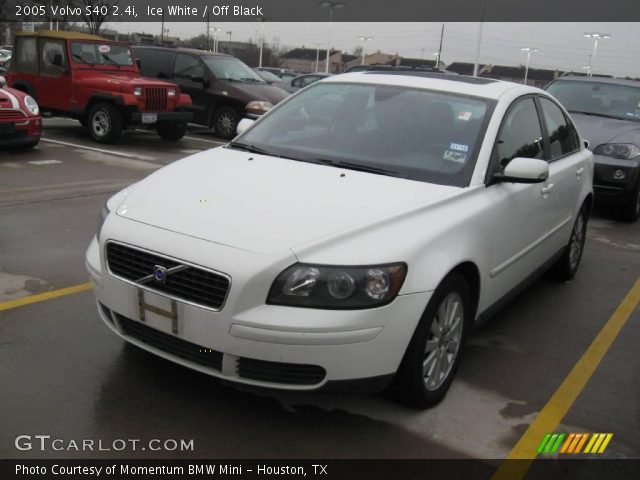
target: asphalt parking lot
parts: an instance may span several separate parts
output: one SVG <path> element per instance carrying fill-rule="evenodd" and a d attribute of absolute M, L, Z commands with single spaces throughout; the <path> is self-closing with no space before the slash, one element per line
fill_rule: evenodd
<path fill-rule="evenodd" d="M 194 439 L 193 452 L 165 452 L 162 457 L 219 458 L 505 458 L 545 406 L 640 277 L 640 224 L 619 223 L 596 211 L 591 221 L 583 263 L 575 281 L 564 284 L 541 278 L 469 338 L 457 378 L 443 403 L 424 412 L 406 407 L 383 395 L 329 394 L 247 391 L 219 384 L 217 380 L 173 364 L 124 344 L 99 321 L 92 292 L 81 286 L 73 293 L 22 305 L 17 300 L 87 283 L 83 255 L 96 229 L 98 213 L 110 194 L 179 158 L 222 144 L 211 132 L 195 129 L 178 143 L 164 143 L 155 135 L 141 131 L 128 132 L 119 144 L 108 146 L 94 144 L 79 123 L 57 118 L 45 121 L 43 141 L 33 151 L 4 151 L 0 153 L 0 413 L 0 458 L 99 457 L 154 458 L 150 451 L 92 452 L 17 451 L 13 440 L 20 434 L 47 434 L 62 438 L 153 438 Z M 555 432 L 613 432 L 613 438 L 603 456 L 611 458 L 640 458 L 640 355 L 640 308 L 636 308 Z"/>

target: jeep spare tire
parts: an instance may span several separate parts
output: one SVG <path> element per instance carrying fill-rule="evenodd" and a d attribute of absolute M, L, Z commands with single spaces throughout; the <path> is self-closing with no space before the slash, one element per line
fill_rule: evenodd
<path fill-rule="evenodd" d="M 91 107 L 88 116 L 88 127 L 90 134 L 94 141 L 101 143 L 108 144 L 114 143 L 121 135 L 123 127 L 123 120 L 121 112 L 113 105 L 108 103 L 98 103 Z"/>

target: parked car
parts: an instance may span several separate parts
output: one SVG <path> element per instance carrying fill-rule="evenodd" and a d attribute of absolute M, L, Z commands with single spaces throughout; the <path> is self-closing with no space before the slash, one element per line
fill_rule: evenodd
<path fill-rule="evenodd" d="M 10 60 L 12 56 L 12 52 L 7 50 L 4 50 L 0 49 L 0 66 L 4 66 L 5 63 Z"/>
<path fill-rule="evenodd" d="M 332 74 L 318 73 L 313 73 L 307 74 L 300 75 L 289 80 L 283 83 L 281 87 L 284 90 L 290 93 L 294 93 L 302 88 L 303 88 L 331 75 Z"/>
<path fill-rule="evenodd" d="M 13 46 L 11 45 L 2 45 L 1 47 L 0 45 L 0 50 L 6 50 L 12 52 L 13 50 Z"/>
<path fill-rule="evenodd" d="M 11 62 L 11 60 L 7 60 L 1 67 L 0 65 L 0 75 L 6 76 L 7 71 L 8 72 Z"/>
<path fill-rule="evenodd" d="M 234 138 L 238 121 L 244 117 L 257 118 L 275 105 L 288 95 L 279 88 L 272 87 L 248 66 L 238 59 L 229 55 L 190 49 L 162 47 L 136 46 L 134 51 L 141 63 L 141 71 L 145 76 L 170 79 L 178 84 L 192 98 L 194 114 L 193 122 L 199 124 L 213 127 L 218 135 L 226 139 Z"/>
<path fill-rule="evenodd" d="M 269 72 L 279 77 L 284 81 L 286 81 L 296 77 L 301 74 L 293 70 L 286 69 L 273 67 L 256 67 L 255 70 Z"/>
<path fill-rule="evenodd" d="M 41 134 L 42 120 L 37 102 L 30 96 L 21 91 L 7 87 L 5 78 L 0 75 L 0 147 L 33 147 L 38 144 Z"/>
<path fill-rule="evenodd" d="M 640 81 L 598 77 L 568 76 L 554 81 L 547 86 L 546 90 L 560 101 L 571 114 L 581 133 L 589 142 L 589 147 L 593 150 L 595 162 L 594 188 L 597 201 L 613 206 L 617 214 L 624 220 L 635 221 L 640 217 Z"/>
<path fill-rule="evenodd" d="M 292 96 L 247 128 L 251 120 L 241 122 L 239 136 L 227 145 L 179 160 L 110 198 L 103 209 L 102 222 L 85 256 L 101 318 L 113 332 L 135 345 L 174 362 L 232 382 L 279 389 L 314 390 L 344 385 L 350 381 L 378 389 L 394 381 L 403 400 L 419 406 L 432 405 L 444 396 L 460 363 L 463 342 L 471 330 L 527 283 L 550 267 L 565 281 L 578 272 L 592 198 L 593 155 L 585 148 L 568 114 L 550 95 L 536 88 L 494 80 L 436 74 L 386 74 L 353 73 L 329 77 Z M 334 106 L 327 118 L 327 104 Z"/>
<path fill-rule="evenodd" d="M 252 69 L 266 82 L 270 85 L 274 86 L 279 87 L 284 83 L 283 79 L 272 73 L 266 70 L 261 69 L 257 68 Z"/>
<path fill-rule="evenodd" d="M 176 141 L 186 134 L 187 124 L 193 114 L 185 109 L 191 105 L 191 100 L 175 84 L 155 79 L 141 78 L 129 45 L 78 32 L 54 31 L 40 31 L 36 33 L 18 32 L 15 41 L 15 54 L 6 77 L 12 87 L 23 91 L 36 98 L 42 110 L 49 115 L 72 117 L 87 127 L 92 138 L 99 143 L 112 143 L 118 140 L 123 129 L 143 126 L 153 127 L 164 140 Z"/>

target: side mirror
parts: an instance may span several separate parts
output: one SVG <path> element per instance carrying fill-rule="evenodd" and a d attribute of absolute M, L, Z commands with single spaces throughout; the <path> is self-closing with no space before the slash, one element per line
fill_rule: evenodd
<path fill-rule="evenodd" d="M 6 78 L 5 77 L 0 75 L 0 88 L 4 88 L 7 84 Z"/>
<path fill-rule="evenodd" d="M 243 133 L 247 130 L 253 125 L 254 121 L 254 120 L 248 118 L 244 118 L 238 123 L 237 127 L 236 132 L 239 135 Z"/>
<path fill-rule="evenodd" d="M 585 138 L 584 143 L 585 148 L 589 149 L 590 144 L 589 140 L 586 140 Z"/>
<path fill-rule="evenodd" d="M 504 169 L 504 173 L 494 175 L 495 181 L 500 182 L 527 183 L 542 183 L 549 177 L 549 166 L 547 162 L 543 160 L 522 157 L 518 157 L 511 160 Z"/>
<path fill-rule="evenodd" d="M 206 86 L 206 79 L 201 75 L 192 75 L 189 79 L 193 82 L 204 84 L 202 85 Z"/>
<path fill-rule="evenodd" d="M 61 53 L 55 53 L 52 60 L 52 63 L 54 66 L 62 68 L 63 66 L 63 58 Z"/>

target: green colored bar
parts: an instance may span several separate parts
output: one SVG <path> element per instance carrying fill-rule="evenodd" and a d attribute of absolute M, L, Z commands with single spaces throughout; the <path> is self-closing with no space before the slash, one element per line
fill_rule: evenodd
<path fill-rule="evenodd" d="M 560 433 L 554 445 L 551 450 L 551 453 L 555 454 L 560 447 L 564 438 L 566 437 L 565 433 Z"/>
<path fill-rule="evenodd" d="M 554 444 L 556 439 L 558 436 L 557 432 L 556 434 L 555 432 L 551 437 L 544 450 L 544 453 L 551 453 L 551 449 Z"/>
<path fill-rule="evenodd" d="M 544 448 L 551 436 L 551 434 L 546 434 L 546 435 L 539 446 L 537 452 L 539 454 L 543 452 Z"/>

